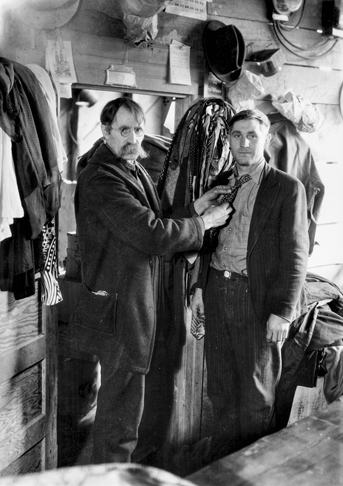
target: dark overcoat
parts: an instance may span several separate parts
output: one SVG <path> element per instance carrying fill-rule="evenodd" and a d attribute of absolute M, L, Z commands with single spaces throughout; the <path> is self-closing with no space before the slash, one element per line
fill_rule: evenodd
<path fill-rule="evenodd" d="M 203 226 L 199 217 L 192 217 L 189 208 L 185 208 L 180 219 L 163 219 L 159 200 L 153 183 L 144 168 L 140 166 L 144 190 L 134 176 L 127 172 L 106 145 L 102 145 L 95 153 L 86 167 L 79 176 L 75 196 L 75 208 L 81 259 L 82 288 L 79 302 L 70 322 L 69 336 L 74 346 L 102 357 L 113 359 L 113 366 L 119 365 L 132 372 L 146 373 L 149 368 L 154 342 L 156 323 L 158 282 L 160 257 L 166 254 L 200 249 L 203 241 Z"/>

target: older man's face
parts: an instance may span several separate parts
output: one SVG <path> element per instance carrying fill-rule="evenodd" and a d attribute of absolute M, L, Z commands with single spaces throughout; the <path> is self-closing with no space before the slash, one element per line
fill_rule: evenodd
<path fill-rule="evenodd" d="M 144 137 L 144 132 L 141 134 L 136 134 L 137 128 L 144 128 L 143 121 L 140 125 L 133 115 L 122 106 L 117 112 L 114 120 L 111 126 L 106 126 L 102 125 L 102 131 L 107 143 L 117 156 L 123 159 L 132 161 L 137 159 L 138 156 L 144 154 L 144 150 L 140 147 Z M 125 137 L 120 133 L 124 128 L 129 129 L 129 133 L 127 137 Z"/>
<path fill-rule="evenodd" d="M 269 136 L 267 128 L 260 123 L 255 119 L 247 119 L 245 120 L 238 120 L 233 125 L 229 138 L 232 154 L 237 163 L 242 167 L 248 168 L 258 162 L 264 154 L 264 148 L 268 145 L 270 136 Z"/>

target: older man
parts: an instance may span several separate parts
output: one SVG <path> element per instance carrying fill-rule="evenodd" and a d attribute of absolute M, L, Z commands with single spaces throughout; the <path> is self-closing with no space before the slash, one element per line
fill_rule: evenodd
<path fill-rule="evenodd" d="M 219 194 L 228 192 L 227 188 L 220 187 L 213 190 L 176 215 L 174 219 L 163 219 L 159 200 L 153 183 L 145 170 L 136 160 L 139 156 L 145 157 L 141 145 L 144 135 L 145 118 L 141 106 L 128 98 L 119 98 L 108 103 L 103 109 L 100 117 L 104 143 L 100 145 L 79 175 L 75 197 L 75 209 L 81 257 L 82 288 L 80 300 L 71 320 L 70 336 L 75 346 L 99 356 L 101 365 L 101 387 L 99 392 L 94 429 L 93 463 L 128 462 L 137 442 L 139 426 L 143 412 L 145 375 L 149 370 L 155 339 L 159 273 L 161 266 L 161 255 L 198 249 L 202 246 L 204 230 L 224 224 L 231 210 L 227 203 L 212 207 Z"/>
<path fill-rule="evenodd" d="M 208 393 L 213 405 L 214 429 L 212 440 L 212 460 L 235 451 L 273 430 L 273 417 L 276 386 L 281 372 L 281 346 L 285 340 L 306 274 L 308 249 L 306 199 L 304 187 L 299 180 L 268 165 L 262 155 L 269 142 L 269 119 L 259 110 L 244 110 L 233 116 L 229 125 L 230 144 L 235 164 L 234 169 L 226 182 L 232 189 L 232 203 L 234 211 L 230 220 L 219 232 L 217 248 L 212 253 L 209 268 L 205 268 L 193 298 L 192 307 L 194 317 L 205 319 L 205 343 L 208 377 Z"/>

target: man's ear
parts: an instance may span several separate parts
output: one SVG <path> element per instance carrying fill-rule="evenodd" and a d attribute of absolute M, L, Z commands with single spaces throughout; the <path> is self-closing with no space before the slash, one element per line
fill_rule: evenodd
<path fill-rule="evenodd" d="M 110 135 L 110 127 L 107 125 L 103 125 L 102 123 L 101 128 L 101 129 L 104 139 L 107 140 Z"/>
<path fill-rule="evenodd" d="M 271 135 L 269 132 L 266 137 L 266 139 L 264 145 L 265 148 L 268 148 L 271 141 Z"/>

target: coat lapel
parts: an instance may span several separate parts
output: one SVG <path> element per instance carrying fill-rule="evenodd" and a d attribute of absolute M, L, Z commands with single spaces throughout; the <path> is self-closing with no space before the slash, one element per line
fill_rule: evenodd
<path fill-rule="evenodd" d="M 136 162 L 139 169 L 140 179 L 145 191 L 147 197 L 150 203 L 151 208 L 157 216 L 162 217 L 162 212 L 160 200 L 157 193 L 156 187 L 150 176 L 142 165 Z"/>
<path fill-rule="evenodd" d="M 140 198 L 141 202 L 155 212 L 157 217 L 161 217 L 162 212 L 160 202 L 153 182 L 148 174 L 141 164 L 136 164 L 139 166 L 141 185 L 134 176 L 123 170 L 118 166 L 113 163 L 113 154 L 109 151 L 108 146 L 104 145 L 97 150 L 101 151 L 95 161 L 89 161 L 95 163 L 104 167 L 122 179 L 136 190 L 141 197 Z"/>
<path fill-rule="evenodd" d="M 248 245 L 248 256 L 249 256 L 257 242 L 273 209 L 279 193 L 280 186 L 278 182 L 276 181 L 275 172 L 269 165 L 265 165 L 265 171 L 256 199 L 250 226 Z"/>

